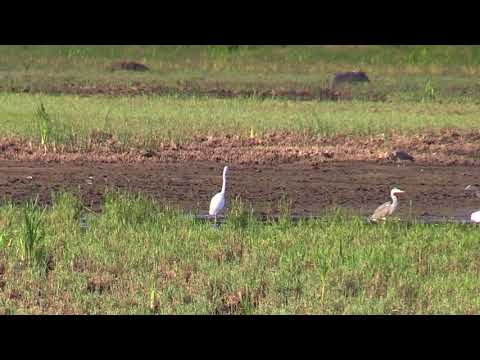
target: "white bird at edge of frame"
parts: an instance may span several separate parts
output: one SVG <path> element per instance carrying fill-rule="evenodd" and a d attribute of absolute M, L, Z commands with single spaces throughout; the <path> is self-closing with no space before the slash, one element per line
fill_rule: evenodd
<path fill-rule="evenodd" d="M 375 211 L 370 217 L 369 220 L 375 222 L 379 220 L 384 220 L 394 212 L 398 206 L 398 199 L 395 194 L 401 193 L 405 192 L 395 187 L 391 190 L 390 195 L 392 199 L 392 201 L 387 202 L 379 206 Z"/>
<path fill-rule="evenodd" d="M 220 211 L 224 208 L 225 202 L 226 180 L 226 174 L 229 166 L 225 166 L 223 170 L 223 182 L 221 191 L 213 196 L 210 203 L 209 214 L 210 217 L 214 217 L 215 221 L 215 225 L 217 225 L 217 216 Z"/>
<path fill-rule="evenodd" d="M 471 214 L 470 220 L 474 223 L 480 223 L 480 211 L 476 211 Z"/>
<path fill-rule="evenodd" d="M 475 184 L 470 184 L 472 185 L 468 185 L 464 190 L 465 191 L 474 191 L 475 195 L 480 198 L 480 189 L 479 185 Z M 476 211 L 471 214 L 470 219 L 473 223 L 480 223 L 480 211 Z"/>

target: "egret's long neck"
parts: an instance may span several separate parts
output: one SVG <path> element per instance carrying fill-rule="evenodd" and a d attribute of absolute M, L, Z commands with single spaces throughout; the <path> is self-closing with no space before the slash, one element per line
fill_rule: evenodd
<path fill-rule="evenodd" d="M 223 174 L 223 182 L 222 186 L 221 193 L 224 194 L 226 189 L 226 171 L 224 171 Z"/>

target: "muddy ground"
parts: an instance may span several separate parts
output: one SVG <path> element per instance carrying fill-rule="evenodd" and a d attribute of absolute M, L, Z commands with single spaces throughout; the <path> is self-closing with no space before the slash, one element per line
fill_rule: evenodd
<path fill-rule="evenodd" d="M 443 130 L 438 133 L 406 136 L 392 136 L 386 144 L 384 137 L 354 138 L 343 136 L 318 138 L 288 133 L 272 133 L 262 137 L 248 138 L 226 135 L 218 136 L 199 136 L 184 144 L 166 143 L 151 149 L 124 149 L 118 146 L 114 136 L 100 137 L 106 141 L 95 141 L 91 147 L 80 150 L 59 147 L 46 149 L 19 139 L 0 139 L 0 198 L 11 199 L 18 203 L 39 195 L 43 203 L 50 203 L 52 191 L 66 190 L 78 192 L 85 205 L 95 210 L 101 210 L 106 188 L 146 193 L 159 200 L 199 214 L 207 213 L 210 199 L 221 188 L 221 175 L 224 164 L 230 166 L 227 197 L 230 201 L 237 196 L 254 208 L 257 213 L 277 215 L 280 200 L 285 196 L 290 202 L 291 215 L 300 216 L 317 216 L 327 209 L 338 207 L 348 208 L 360 214 L 369 214 L 380 204 L 389 199 L 389 189 L 396 185 L 407 192 L 401 196 L 400 216 L 431 217 L 449 216 L 467 220 L 470 212 L 480 207 L 480 200 L 463 192 L 465 185 L 480 182 L 480 132 L 474 131 Z M 387 158 L 391 150 L 404 148 L 415 157 L 415 162 L 397 163 Z"/>
<path fill-rule="evenodd" d="M 75 83 L 31 83 L 18 85 L 6 84 L 0 84 L 0 91 L 28 93 L 67 94 L 71 94 L 83 96 L 96 95 L 119 96 L 154 95 L 207 96 L 221 98 L 249 97 L 254 96 L 261 99 L 274 98 L 282 98 L 300 101 L 323 100 L 335 101 L 340 100 L 352 100 L 358 97 L 349 87 L 336 88 L 334 89 L 328 86 L 320 87 L 312 87 L 295 84 L 274 88 L 270 85 L 258 83 L 247 88 L 239 89 L 223 82 L 205 81 L 198 82 L 192 81 L 179 81 L 173 85 L 168 85 L 163 82 L 143 83 L 137 81 L 130 84 L 118 84 L 102 83 L 86 85 Z M 376 101 L 386 101 L 386 94 L 374 89 L 369 89 L 360 97 L 365 100 Z"/>
<path fill-rule="evenodd" d="M 472 196 L 467 196 L 463 190 L 467 184 L 480 182 L 480 168 L 471 166 L 452 166 L 409 163 L 404 166 L 391 163 L 380 163 L 360 161 L 332 161 L 313 166 L 309 163 L 280 163 L 268 165 L 234 164 L 230 166 L 227 184 L 227 203 L 237 196 L 261 214 L 278 214 L 278 205 L 283 195 L 290 200 L 291 214 L 301 216 L 320 215 L 326 209 L 338 206 L 351 209 L 360 214 L 369 214 L 380 204 L 388 199 L 389 188 L 396 185 L 407 192 L 400 198 L 399 216 L 451 216 L 466 220 L 471 211 L 480 208 L 480 200 Z M 43 203 L 49 203 L 52 191 L 69 190 L 80 194 L 85 205 L 96 210 L 101 209 L 105 187 L 148 194 L 163 202 L 173 204 L 188 212 L 192 211 L 198 214 L 206 214 L 211 196 L 220 190 L 223 163 L 207 161 L 108 163 L 83 161 L 55 162 L 0 160 L 0 196 L 4 199 L 11 199 L 19 203 L 38 194 Z"/>

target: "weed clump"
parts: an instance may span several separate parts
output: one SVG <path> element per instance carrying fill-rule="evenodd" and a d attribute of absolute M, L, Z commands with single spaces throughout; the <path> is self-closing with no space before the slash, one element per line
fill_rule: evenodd
<path fill-rule="evenodd" d="M 45 209 L 40 210 L 38 206 L 38 197 L 33 201 L 28 201 L 23 210 L 23 236 L 20 237 L 21 243 L 22 254 L 21 256 L 22 260 L 28 264 L 39 266 L 41 268 L 47 269 L 49 258 L 46 251 L 45 244 L 44 215 Z"/>
<path fill-rule="evenodd" d="M 42 101 L 35 111 L 35 116 L 37 120 L 38 131 L 41 145 L 46 145 L 52 133 L 52 121 L 50 116 L 47 112 Z"/>

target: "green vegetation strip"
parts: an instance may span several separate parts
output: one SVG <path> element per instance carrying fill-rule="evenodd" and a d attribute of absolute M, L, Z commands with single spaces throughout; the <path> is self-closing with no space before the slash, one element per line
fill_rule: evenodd
<path fill-rule="evenodd" d="M 362 219 L 335 212 L 322 221 L 311 220 L 293 224 L 286 216 L 276 223 L 260 222 L 237 202 L 232 205 L 226 224 L 218 229 L 146 198 L 130 195 L 109 193 L 102 214 L 85 213 L 76 198 L 70 194 L 56 194 L 53 207 L 41 210 L 33 202 L 23 207 L 5 203 L 0 209 L 0 313 L 177 314 L 417 314 L 455 314 L 478 313 L 480 308 L 478 275 L 480 270 L 478 232 L 475 227 L 450 224 L 434 225 L 407 225 L 400 223 L 377 225 L 366 224 Z"/>
<path fill-rule="evenodd" d="M 40 76 L 65 74 L 71 77 L 91 76 L 95 73 L 106 72 L 114 61 L 129 60 L 145 63 L 156 74 L 165 75 L 170 78 L 189 78 L 193 75 L 233 78 L 241 74 L 250 74 L 250 78 L 254 79 L 253 74 L 263 75 L 267 78 L 289 77 L 295 79 L 294 73 L 300 76 L 318 76 L 322 73 L 330 71 L 350 70 L 354 64 L 366 71 L 378 71 L 383 74 L 457 74 L 471 75 L 478 72 L 478 64 L 480 60 L 480 46 L 377 46 L 373 45 L 361 46 L 240 46 L 235 49 L 230 49 L 226 46 L 118 46 L 27 45 L 15 46 L 1 45 L 0 71 L 9 71 L 11 79 L 20 74 Z M 129 75 L 133 77 L 148 77 L 148 73 L 140 75 L 134 73 Z"/>
<path fill-rule="evenodd" d="M 249 46 L 241 46 L 234 48 L 227 46 L 40 46 L 36 45 L 10 46 L 0 46 L 0 89 L 6 91 L 28 89 L 43 91 L 71 84 L 93 86 L 147 84 L 162 84 L 181 89 L 184 82 L 194 83 L 202 87 L 218 86 L 233 89 L 308 89 L 314 92 L 331 85 L 335 72 L 361 70 L 366 72 L 371 81 L 368 85 L 356 86 L 351 89 L 353 98 L 364 98 L 373 92 L 393 101 L 421 101 L 433 99 L 447 101 L 451 99 L 477 101 L 480 91 L 477 79 L 479 72 L 480 46 Z M 121 61 L 135 61 L 146 65 L 150 69 L 144 72 L 128 71 L 112 71 L 112 64 Z"/>
<path fill-rule="evenodd" d="M 14 136 L 40 143 L 54 143 L 82 147 L 87 145 L 98 130 L 115 135 L 122 146 L 156 146 L 165 141 L 187 141 L 195 135 L 217 135 L 228 134 L 241 136 L 260 135 L 276 130 L 285 130 L 317 136 L 332 136 L 340 134 L 363 136 L 382 134 L 414 134 L 419 132 L 449 128 L 466 129 L 478 129 L 480 105 L 472 103 L 413 103 L 341 102 L 299 102 L 287 100 L 261 100 L 254 98 L 241 98 L 221 99 L 202 97 L 191 97 L 187 98 L 174 96 L 158 97 L 141 96 L 135 97 L 92 97 L 15 94 L 0 93 L 0 122 L 3 137 Z"/>

